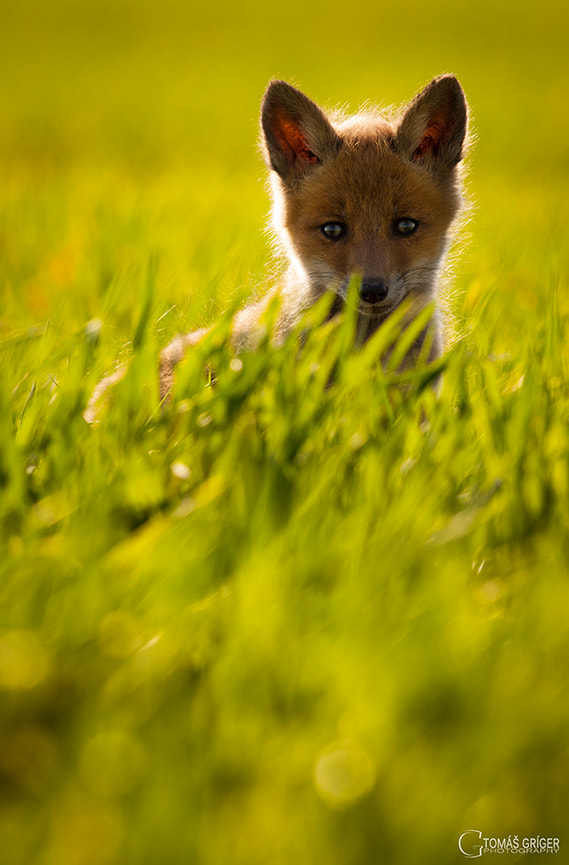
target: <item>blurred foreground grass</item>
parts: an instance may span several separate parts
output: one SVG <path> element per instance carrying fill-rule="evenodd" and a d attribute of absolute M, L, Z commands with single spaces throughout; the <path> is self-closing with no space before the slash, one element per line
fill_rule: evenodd
<path fill-rule="evenodd" d="M 135 863 L 278 865 L 459 862 L 458 835 L 472 827 L 494 836 L 560 836 L 559 861 L 567 861 L 568 735 L 569 377 L 566 225 L 568 220 L 567 9 L 559 2 L 437 4 L 437 8 L 328 4 L 324 11 L 216 2 L 200 9 L 174 2 L 4 2 L 1 7 L 0 228 L 0 522 L 3 554 L 0 563 L 0 844 L 6 865 L 109 865 Z M 472 104 L 478 139 L 471 161 L 474 209 L 470 241 L 456 266 L 456 311 L 463 338 L 447 358 L 442 396 L 435 401 L 421 370 L 402 401 L 396 381 L 376 374 L 377 342 L 353 358 L 346 350 L 350 322 L 316 331 L 299 359 L 293 343 L 276 352 L 265 348 L 233 364 L 223 348 L 224 318 L 205 347 L 182 364 L 175 404 L 159 414 L 155 391 L 157 352 L 178 329 L 211 322 L 265 279 L 264 194 L 254 150 L 259 99 L 270 76 L 291 78 L 322 103 L 400 102 L 444 69 L 457 72 Z M 135 344 L 132 368 L 100 424 L 89 429 L 81 415 L 94 382 Z M 207 355 L 219 372 L 216 388 L 204 387 L 202 369 Z"/>

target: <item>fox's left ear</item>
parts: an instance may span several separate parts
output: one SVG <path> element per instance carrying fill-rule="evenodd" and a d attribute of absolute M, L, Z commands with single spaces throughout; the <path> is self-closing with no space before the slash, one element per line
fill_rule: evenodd
<path fill-rule="evenodd" d="M 261 128 L 264 153 L 268 166 L 278 173 L 286 185 L 293 183 L 306 176 L 316 167 L 336 155 L 341 145 L 341 141 L 323 111 L 303 93 L 284 81 L 274 80 L 269 85 L 264 96 L 261 109 Z"/>
<path fill-rule="evenodd" d="M 396 150 L 411 160 L 440 176 L 448 174 L 462 158 L 466 135 L 468 110 L 463 90 L 455 76 L 446 74 L 436 78 L 422 91 L 416 96 L 407 109 L 399 125 L 395 142 Z"/>

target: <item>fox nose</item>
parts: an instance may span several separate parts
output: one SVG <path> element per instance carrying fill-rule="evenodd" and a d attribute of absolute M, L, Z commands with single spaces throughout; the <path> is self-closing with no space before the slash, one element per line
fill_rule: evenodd
<path fill-rule="evenodd" d="M 370 304 L 376 304 L 384 300 L 388 294 L 388 287 L 382 280 L 374 279 L 366 279 L 362 281 L 360 288 L 360 296 L 363 301 Z"/>

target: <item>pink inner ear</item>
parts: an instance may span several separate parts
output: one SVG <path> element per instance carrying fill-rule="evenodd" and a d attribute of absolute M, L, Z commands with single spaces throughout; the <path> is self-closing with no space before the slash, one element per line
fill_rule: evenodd
<path fill-rule="evenodd" d="M 445 137 L 446 127 L 442 120 L 435 120 L 430 122 L 426 129 L 422 139 L 413 154 L 413 159 L 419 159 L 431 152 L 435 157 L 438 152 L 439 146 Z"/>
<path fill-rule="evenodd" d="M 319 161 L 317 156 L 311 151 L 303 135 L 298 126 L 293 121 L 282 119 L 276 131 L 276 133 L 282 148 L 291 163 L 297 158 L 303 162 L 315 164 Z"/>

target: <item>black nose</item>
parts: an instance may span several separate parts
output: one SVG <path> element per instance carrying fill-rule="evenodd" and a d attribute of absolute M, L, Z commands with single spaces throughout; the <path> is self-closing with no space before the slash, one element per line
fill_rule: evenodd
<path fill-rule="evenodd" d="M 376 304 L 384 300 L 388 294 L 388 287 L 383 281 L 379 280 L 366 279 L 362 281 L 360 288 L 360 296 L 363 301 L 370 304 Z"/>

